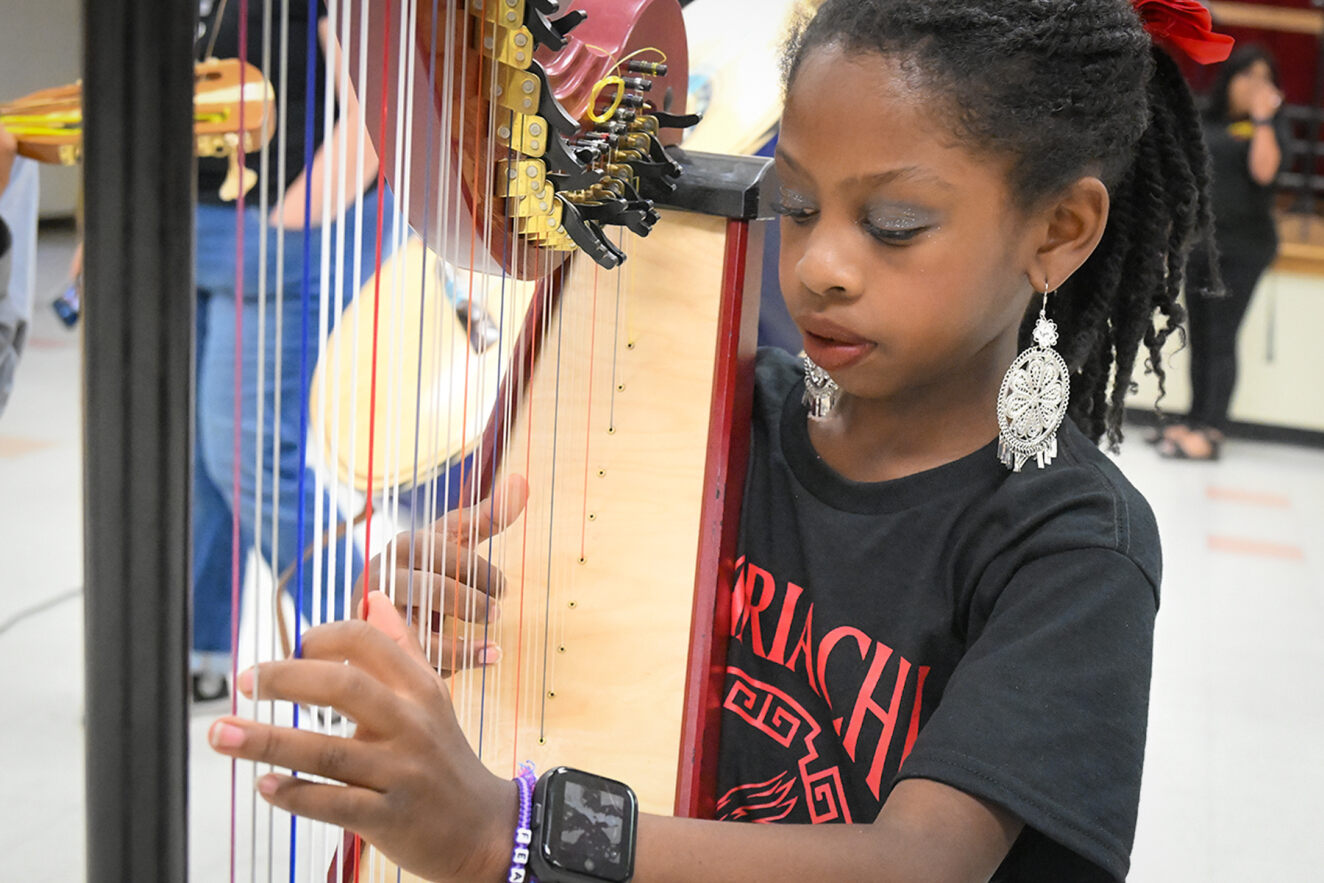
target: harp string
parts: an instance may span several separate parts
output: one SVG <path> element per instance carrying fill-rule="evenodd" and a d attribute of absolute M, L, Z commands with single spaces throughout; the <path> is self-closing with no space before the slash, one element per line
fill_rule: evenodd
<path fill-rule="evenodd" d="M 266 184 L 270 175 L 270 140 L 263 142 L 259 158 L 259 213 L 258 302 L 257 390 L 265 392 L 267 381 L 266 347 L 268 294 L 267 271 L 269 258 L 267 237 L 268 231 L 269 194 Z M 263 529 L 263 514 L 265 451 L 261 435 L 265 422 L 266 395 L 260 393 L 257 398 L 257 418 L 255 423 L 260 433 L 254 441 L 255 464 L 253 551 L 260 551 Z M 256 883 L 259 803 L 255 789 L 249 792 L 249 880 Z M 271 0 L 264 0 L 262 22 L 262 57 L 261 68 L 264 76 L 270 76 L 272 49 L 272 13 Z M 251 641 L 255 652 L 260 654 L 259 616 L 253 616 Z M 249 714 L 255 719 L 259 718 L 258 703 L 253 699 L 249 704 Z M 256 779 L 257 763 L 247 764 L 250 778 Z M 272 494 L 278 493 L 279 480 L 278 475 L 272 483 Z M 279 412 L 277 404 L 272 423 L 279 424 Z M 277 452 L 273 451 L 272 464 L 276 463 Z M 237 657 L 239 647 L 233 647 L 233 655 Z M 264 102 L 263 113 L 269 112 Z M 238 618 L 232 611 L 232 618 Z"/>
<path fill-rule="evenodd" d="M 487 153 L 482 169 L 489 172 L 486 176 L 489 183 L 489 198 L 494 198 L 495 178 L 489 171 L 496 168 L 497 146 L 496 134 L 499 104 L 496 100 L 499 66 L 494 60 L 489 65 L 486 140 Z M 487 708 L 486 695 L 489 667 L 481 666 L 477 694 L 477 749 L 480 760 L 484 755 L 484 741 Z M 494 505 L 489 509 L 488 537 L 485 543 L 487 565 L 481 565 L 471 556 L 469 566 L 475 577 L 480 566 L 486 567 L 489 586 L 496 539 L 491 528 L 497 513 L 498 489 L 493 479 L 492 484 Z M 511 256 L 510 227 L 503 224 L 500 231 L 502 260 L 498 291 L 504 296 L 506 290 L 507 268 Z M 492 466 L 479 456 L 473 484 L 473 497 L 475 505 L 486 481 L 483 467 Z M 466 629 L 471 635 L 465 646 L 472 648 L 477 627 L 472 613 L 476 613 L 478 599 L 471 595 L 467 599 L 471 612 L 466 618 Z M 488 638 L 491 608 L 490 592 L 483 597 L 482 630 L 484 639 Z M 484 57 L 483 48 L 488 43 L 484 19 L 480 19 L 479 38 L 477 42 L 480 70 Z M 493 241 L 493 214 L 489 210 L 485 215 L 485 244 Z M 471 304 L 466 316 L 471 340 L 476 305 Z M 499 29 L 495 20 L 492 24 L 492 42 L 495 47 Z M 479 371 L 484 374 L 488 360 L 481 360 Z M 475 538 L 481 526 L 476 522 L 473 527 Z M 503 415 L 499 410 L 492 415 L 499 421 Z M 507 148 L 507 161 L 512 152 Z M 485 285 L 484 294 L 491 288 Z"/>
<path fill-rule="evenodd" d="M 425 344 L 426 310 L 428 299 L 428 262 L 426 250 L 421 250 L 419 257 L 419 338 L 415 384 L 415 412 L 411 488 L 417 489 L 419 485 L 419 473 L 418 468 L 421 449 L 423 410 L 423 367 L 426 355 L 424 351 Z M 431 179 L 434 162 L 433 139 L 434 135 L 434 114 L 428 114 L 426 122 L 426 155 L 424 165 L 424 194 L 431 192 Z M 409 526 L 409 561 L 414 562 L 416 553 L 423 551 L 415 548 L 419 529 L 417 505 L 411 500 Z M 408 577 L 407 596 L 408 611 L 411 616 L 416 600 L 414 582 L 414 571 L 411 566 Z M 430 234 L 431 208 L 429 204 L 425 209 L 420 238 L 426 243 Z M 432 0 L 431 45 L 436 45 L 437 11 L 437 0 Z M 434 64 L 427 71 L 429 92 L 435 94 L 436 80 Z M 418 624 L 420 629 L 431 620 L 425 613 Z"/>
<path fill-rule="evenodd" d="M 235 213 L 236 238 L 235 255 L 236 268 L 234 345 L 232 473 L 231 540 L 231 609 L 230 632 L 232 683 L 237 675 L 237 653 L 239 629 L 239 598 L 242 576 L 239 569 L 240 543 L 242 404 L 243 323 L 245 194 L 243 184 L 244 155 L 241 149 L 236 160 L 241 169 Z M 239 84 L 241 100 L 238 105 L 239 128 L 242 132 L 245 124 L 247 55 L 247 0 L 239 0 L 239 53 L 240 65 Z M 237 815 L 236 811 L 238 762 L 232 758 L 230 765 L 230 811 L 229 826 L 230 848 L 229 864 L 232 883 L 234 879 L 236 860 Z M 237 714 L 237 695 L 232 691 L 230 712 Z M 221 6 L 214 27 L 218 32 L 225 9 Z"/>
<path fill-rule="evenodd" d="M 265 339 L 266 331 L 267 284 L 266 273 L 268 263 L 267 230 L 268 192 L 263 185 L 259 191 L 258 311 L 256 387 L 259 391 L 266 390 L 267 374 Z M 265 451 L 259 435 L 254 442 L 253 548 L 260 547 L 263 521 L 264 457 Z M 262 67 L 264 77 L 270 70 L 271 41 L 270 0 L 263 0 Z M 249 842 L 256 845 L 258 812 L 255 792 L 251 792 L 249 800 Z M 264 141 L 260 150 L 258 181 L 265 184 L 269 175 L 269 141 Z M 255 425 L 261 430 L 265 420 L 265 394 L 257 396 Z M 232 835 L 230 847 L 231 879 L 235 877 L 237 832 Z M 249 878 L 255 880 L 256 875 L 255 850 L 250 847 Z M 253 617 L 253 647 L 257 647 L 257 617 Z M 239 623 L 238 610 L 232 610 L 232 623 Z M 232 691 L 235 709 L 239 708 L 237 691 Z M 219 15 L 218 26 L 213 28 L 212 46 L 219 31 Z M 232 649 L 232 657 L 238 658 L 238 647 L 236 641 Z M 256 764 L 245 764 L 250 771 L 256 768 Z M 256 718 L 256 708 L 249 712 Z M 264 101 L 263 114 L 268 113 Z"/>
<path fill-rule="evenodd" d="M 321 187 L 320 248 L 317 330 L 320 351 L 328 336 L 331 296 L 343 283 L 342 263 L 343 239 L 339 232 L 343 225 L 345 203 L 343 162 L 346 156 L 348 125 L 340 125 L 338 144 L 333 129 L 339 84 L 335 80 L 339 59 L 337 49 L 338 0 L 328 0 L 321 41 L 325 60 L 322 93 L 323 110 L 321 148 L 328 159 L 321 180 L 311 180 L 311 169 L 307 170 L 309 188 Z M 324 519 L 328 503 L 319 456 L 313 478 L 315 507 L 313 531 L 312 580 L 313 605 L 310 624 L 316 626 L 325 618 L 334 618 L 334 605 L 327 591 L 335 585 L 335 555 L 324 558 L 328 533 L 324 532 L 324 520 L 332 522 L 330 536 L 335 530 L 334 501 Z M 309 849 L 313 855 L 324 854 L 326 826 L 314 824 L 306 827 Z M 311 729 L 318 731 L 330 730 L 333 726 L 329 714 L 321 712 L 310 718 Z M 319 387 L 319 413 L 326 413 L 326 387 Z M 340 101 L 342 120 L 347 120 L 348 106 Z M 336 220 L 336 238 L 340 242 L 333 242 L 332 218 Z M 297 868 L 297 857 L 291 856 L 292 875 Z M 336 271 L 332 274 L 334 256 Z"/>
<path fill-rule="evenodd" d="M 582 565 L 586 560 L 586 538 L 588 518 L 590 451 L 592 436 L 593 368 L 596 345 L 596 326 L 599 276 L 599 267 L 595 264 L 593 271 L 592 304 L 590 323 L 590 342 L 587 385 L 588 394 L 585 421 L 585 444 L 582 503 L 580 518 L 580 541 L 579 560 Z"/>
<path fill-rule="evenodd" d="M 461 408 L 461 421 L 462 445 L 470 431 L 469 425 L 471 355 L 472 349 L 469 343 L 472 339 L 472 306 L 474 302 L 475 261 L 478 238 L 474 230 L 469 237 L 467 299 L 470 309 L 466 311 L 465 328 L 465 361 L 463 373 L 463 396 Z M 478 173 L 475 177 L 475 207 L 481 194 L 477 192 L 480 185 L 479 127 L 475 125 L 472 132 L 471 153 Z M 461 504 L 467 506 L 468 489 L 473 483 L 471 475 L 466 474 L 465 461 L 461 461 L 460 471 L 460 493 L 464 498 Z M 452 605 L 452 622 L 460 634 L 460 594 L 456 592 Z M 467 54 L 469 42 L 466 38 L 461 45 L 461 76 L 467 74 Z M 456 671 L 458 658 L 458 640 L 451 643 L 450 652 L 450 671 Z M 468 719 L 467 693 L 456 696 L 459 706 L 466 712 L 461 718 L 462 722 Z M 481 68 L 479 75 L 473 80 L 479 92 L 472 97 L 476 105 L 481 100 Z M 461 144 L 464 139 L 464 124 L 467 118 L 462 109 L 460 120 L 461 128 Z M 478 18 L 478 30 L 480 45 L 483 32 L 483 18 Z"/>
<path fill-rule="evenodd" d="M 285 187 L 276 188 L 276 235 L 275 314 L 273 374 L 272 463 L 278 465 L 282 448 L 283 400 L 285 297 L 286 228 L 284 217 L 286 201 Z M 277 114 L 277 139 L 276 180 L 283 183 L 287 176 L 289 51 L 291 37 L 290 0 L 281 0 L 279 44 L 280 48 Z M 283 490 L 278 467 L 271 491 L 270 547 L 273 560 L 277 560 L 280 538 L 280 518 Z M 265 826 L 268 882 L 274 879 L 276 812 L 269 804 L 265 806 Z M 275 625 L 279 621 L 273 612 L 266 658 L 276 658 L 278 642 Z M 256 882 L 258 862 L 255 836 L 250 860 L 251 878 Z M 254 616 L 254 651 L 260 655 L 259 640 L 261 616 Z M 269 700 L 265 705 L 267 723 L 274 723 L 276 719 L 275 702 Z M 277 607 L 282 601 L 278 588 L 273 595 L 273 607 Z M 254 699 L 253 716 L 260 717 L 259 704 Z M 251 768 L 255 780 L 260 769 L 256 763 Z M 261 534 L 261 523 L 255 525 L 255 537 Z M 258 685 L 255 671 L 255 696 Z M 268 764 L 265 771 L 274 769 Z M 254 825 L 258 814 L 254 811 Z M 254 794 L 254 806 L 258 805 Z"/>
<path fill-rule="evenodd" d="M 445 414 L 444 436 L 438 439 L 437 434 L 443 430 L 440 419 L 434 416 L 433 433 L 433 450 L 454 451 L 454 408 L 446 407 L 453 387 L 450 376 L 457 335 L 455 321 L 448 321 L 449 297 L 458 282 L 448 263 L 443 268 L 443 297 L 434 314 L 439 333 L 435 339 L 443 349 L 436 363 L 446 378 L 446 383 L 436 383 L 433 415 Z M 447 2 L 444 33 L 443 74 L 443 93 L 447 99 L 443 104 L 438 142 L 438 156 L 445 169 L 459 168 L 463 153 L 453 168 L 449 162 L 455 147 L 453 143 L 457 112 L 462 121 L 466 98 L 462 89 L 457 90 L 457 76 L 463 84 L 462 60 L 457 62 L 456 29 L 458 12 L 455 3 Z M 460 225 L 461 183 L 448 173 L 439 183 L 438 202 L 439 228 L 436 235 L 435 251 L 440 255 L 454 255 L 459 249 Z M 432 524 L 451 499 L 453 471 L 447 459 L 441 467 L 441 483 L 431 486 L 425 523 Z M 428 531 L 426 557 L 429 572 L 445 573 L 448 548 L 444 538 Z M 425 607 L 427 614 L 420 625 L 429 654 L 433 653 L 432 638 L 433 599 L 430 592 Z M 445 612 L 442 595 L 437 598 L 438 619 Z M 434 69 L 437 61 L 435 36 L 432 55 Z M 439 662 L 443 651 L 439 642 L 435 649 Z M 460 94 L 458 109 L 453 97 L 458 90 Z M 460 137 L 458 147 L 462 153 L 464 140 Z M 440 543 L 440 561 L 434 564 Z M 438 581 L 444 590 L 445 583 L 443 579 Z"/>
<path fill-rule="evenodd" d="M 390 305 L 391 322 L 387 374 L 391 381 L 385 403 L 385 459 L 382 492 L 383 509 L 390 524 L 399 524 L 398 463 L 399 450 L 396 441 L 401 392 L 399 385 L 404 314 L 403 305 L 403 274 L 396 273 L 391 276 Z M 412 45 L 409 36 L 416 6 L 409 0 L 404 0 L 400 8 L 400 20 L 397 41 L 402 50 L 397 53 L 396 106 L 404 113 L 397 113 L 395 124 L 394 180 L 401 182 L 398 197 L 404 211 L 408 212 L 411 188 L 409 163 L 411 142 L 405 135 L 411 130 L 412 106 L 405 98 L 413 84 L 412 79 L 414 55 L 408 48 Z M 397 568 L 390 568 L 386 575 L 392 600 L 398 597 Z M 391 560 L 395 557 L 397 538 L 392 530 L 383 553 Z"/>
<path fill-rule="evenodd" d="M 425 219 L 420 238 L 426 247 L 442 241 L 445 235 L 444 194 L 448 178 L 440 174 L 437 189 L 436 224 L 432 224 L 434 209 L 431 203 L 425 204 Z M 434 166 L 445 162 L 444 145 L 447 122 L 444 107 L 439 132 L 434 126 L 434 115 L 428 114 L 427 153 L 428 184 L 423 191 L 431 194 L 430 177 Z M 422 525 L 431 525 L 438 480 L 427 480 L 422 497 L 422 512 L 419 513 L 417 490 L 411 508 L 411 561 L 414 555 L 413 542 Z M 429 422 L 426 439 L 422 439 L 423 430 L 421 413 L 418 421 L 419 443 L 428 445 L 428 450 L 436 451 L 438 424 L 436 417 L 441 403 L 440 383 L 435 383 L 429 389 Z M 419 621 L 417 625 L 419 639 L 426 655 L 431 653 L 432 591 L 428 585 L 422 592 Z M 423 546 L 418 552 L 425 573 L 431 573 L 435 550 L 434 532 L 428 529 L 421 537 Z M 434 347 L 439 347 L 443 331 L 442 318 L 446 292 L 443 286 L 442 297 L 437 301 L 431 317 Z M 437 0 L 433 0 L 430 33 L 430 46 L 437 46 L 440 31 Z M 435 62 L 428 68 L 429 90 L 436 95 L 438 82 Z M 427 254 L 423 251 L 421 273 L 424 291 L 429 280 Z M 449 67 L 442 70 L 442 94 L 450 95 Z M 448 279 L 442 266 L 438 265 L 435 271 L 443 273 L 440 284 L 445 286 Z M 442 361 L 438 358 L 433 361 L 437 371 L 442 371 Z M 414 483 L 416 489 L 419 481 L 416 467 Z M 420 333 L 420 355 L 424 336 Z M 426 316 L 426 309 L 421 309 L 421 316 Z M 423 401 L 420 388 L 420 410 Z M 440 247 L 433 250 L 441 254 Z"/>

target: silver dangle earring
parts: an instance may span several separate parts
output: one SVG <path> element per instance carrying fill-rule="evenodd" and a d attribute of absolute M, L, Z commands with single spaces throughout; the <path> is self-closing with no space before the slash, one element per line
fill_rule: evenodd
<path fill-rule="evenodd" d="M 805 369 L 805 391 L 802 402 L 808 407 L 810 418 L 821 420 L 827 418 L 837 403 L 840 393 L 840 388 L 827 372 L 811 360 L 805 353 L 801 352 L 800 357 Z"/>
<path fill-rule="evenodd" d="M 998 397 L 997 413 L 999 428 L 998 458 L 1008 469 L 1018 472 L 1031 457 L 1042 469 L 1057 456 L 1057 431 L 1065 416 L 1069 399 L 1069 371 L 1065 360 L 1052 348 L 1058 342 L 1057 325 L 1046 317 L 1046 304 L 1050 292 L 1046 284 L 1040 314 L 1033 332 L 1034 345 L 1019 354 L 1005 375 Z"/>

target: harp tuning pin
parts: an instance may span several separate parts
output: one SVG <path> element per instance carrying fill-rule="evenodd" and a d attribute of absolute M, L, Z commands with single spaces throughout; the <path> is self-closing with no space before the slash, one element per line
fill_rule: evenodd
<path fill-rule="evenodd" d="M 602 150 L 602 145 L 606 145 L 614 148 L 619 139 L 619 135 L 608 132 L 598 132 L 596 131 L 587 133 L 583 136 L 588 145 L 598 150 Z"/>
<path fill-rule="evenodd" d="M 575 158 L 581 163 L 585 165 L 590 165 L 601 158 L 602 152 L 600 146 L 596 144 L 578 143 L 573 146 Z"/>
<path fill-rule="evenodd" d="M 667 75 L 668 68 L 667 64 L 658 62 L 651 62 L 639 60 L 633 60 L 627 63 L 627 70 L 631 73 L 640 74 L 644 74 L 656 77 L 663 77 Z"/>
<path fill-rule="evenodd" d="M 639 94 L 628 93 L 622 96 L 621 104 L 624 106 L 637 109 L 643 106 L 644 102 L 644 98 Z"/>
<path fill-rule="evenodd" d="M 637 116 L 637 111 L 624 107 L 619 108 L 614 115 L 614 119 L 621 122 L 628 123 L 634 120 Z"/>
<path fill-rule="evenodd" d="M 627 90 L 643 92 L 647 92 L 651 90 L 654 82 L 650 79 L 642 77 L 628 77 L 624 79 L 624 85 Z"/>

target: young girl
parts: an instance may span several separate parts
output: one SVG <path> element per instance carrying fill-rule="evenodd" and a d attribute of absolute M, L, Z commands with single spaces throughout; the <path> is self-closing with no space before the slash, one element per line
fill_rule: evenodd
<path fill-rule="evenodd" d="M 785 112 L 777 155 L 782 219 L 781 287 L 811 363 L 761 352 L 740 550 L 744 564 L 733 620 L 718 792 L 721 818 L 787 822 L 850 821 L 854 825 L 736 825 L 642 815 L 634 874 L 638 880 L 1114 880 L 1126 876 L 1136 819 L 1160 565 L 1157 529 L 1147 504 L 1095 445 L 1104 435 L 1114 444 L 1140 344 L 1153 366 L 1175 321 L 1188 249 L 1208 228 L 1204 155 L 1196 113 L 1181 77 L 1127 0 L 829 0 L 788 50 Z M 423 656 L 389 602 L 374 594 L 365 622 L 331 624 L 308 633 L 303 659 L 261 666 L 261 697 L 336 705 L 359 724 L 352 741 L 222 718 L 209 734 L 217 751 L 332 777 L 348 788 L 268 774 L 258 788 L 276 806 L 358 830 L 407 868 L 435 880 L 513 881 L 512 835 L 528 804 L 526 789 L 487 772 L 464 742 L 441 679 L 421 665 Z M 1163 3 L 1141 3 L 1155 30 L 1193 39 Z M 238 679 L 251 695 L 253 672 Z"/>

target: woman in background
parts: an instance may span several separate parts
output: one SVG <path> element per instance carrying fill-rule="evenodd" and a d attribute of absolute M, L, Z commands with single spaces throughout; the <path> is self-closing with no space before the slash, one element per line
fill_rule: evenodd
<path fill-rule="evenodd" d="M 1237 335 L 1258 281 L 1277 254 L 1278 240 L 1273 214 L 1274 182 L 1283 157 L 1276 115 L 1282 103 L 1274 60 L 1263 48 L 1248 46 L 1237 49 L 1220 69 L 1204 113 L 1203 128 L 1212 164 L 1213 205 L 1218 263 L 1227 294 L 1221 296 L 1188 295 L 1191 365 L 1192 404 L 1186 422 L 1169 425 L 1157 439 L 1159 454 L 1171 459 L 1217 460 L 1227 424 L 1229 406 L 1237 378 Z M 1192 274 L 1210 263 L 1197 257 L 1190 264 Z"/>

